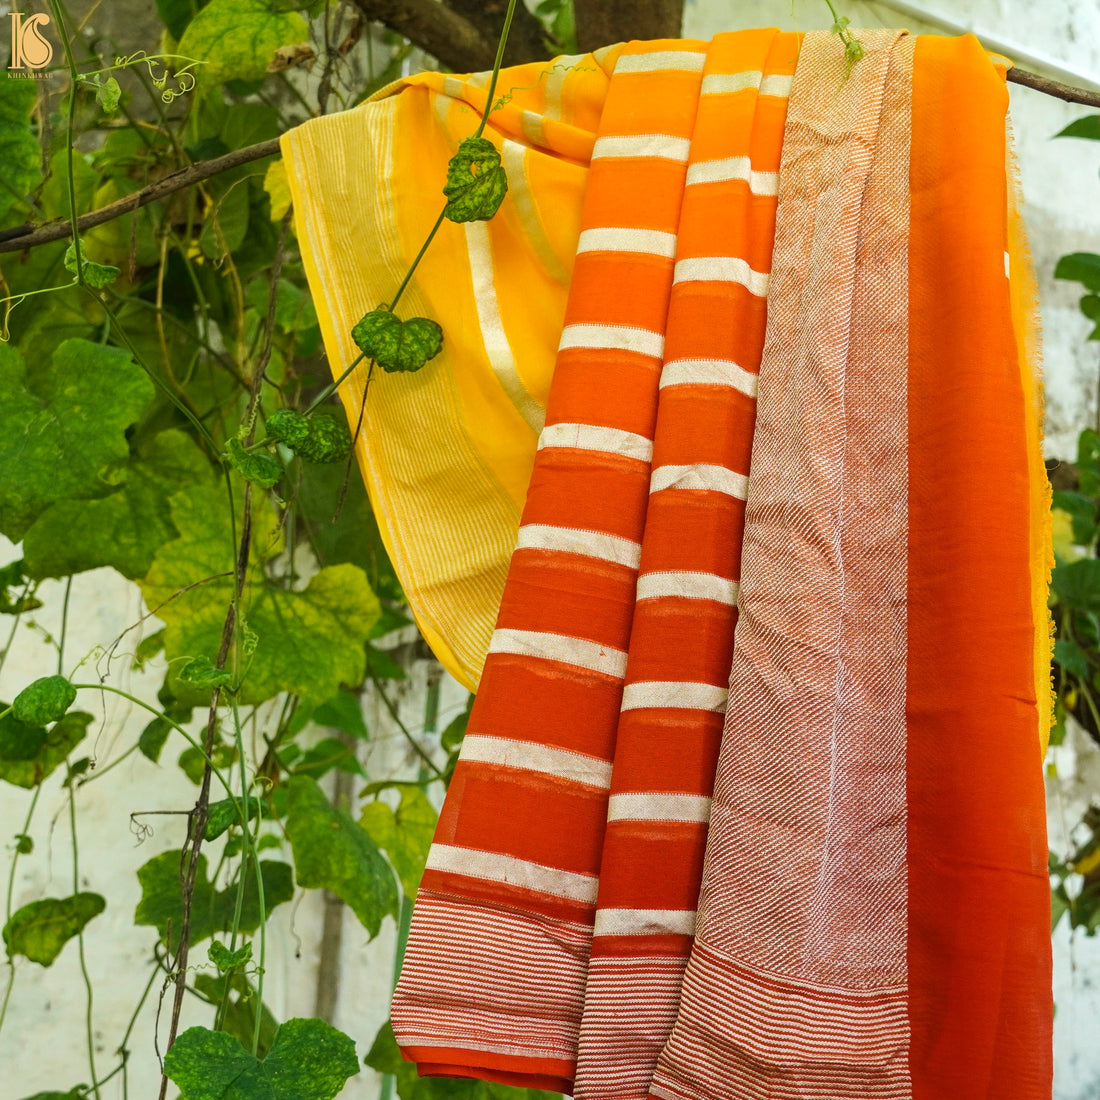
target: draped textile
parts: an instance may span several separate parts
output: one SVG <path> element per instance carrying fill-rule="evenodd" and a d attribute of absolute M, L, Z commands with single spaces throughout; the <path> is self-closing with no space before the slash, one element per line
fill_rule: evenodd
<path fill-rule="evenodd" d="M 629 45 L 505 72 L 486 134 L 501 147 L 511 194 L 490 224 L 446 227 L 403 302 L 444 324 L 445 355 L 417 375 L 372 380 L 359 456 L 381 528 L 422 629 L 448 668 L 479 689 L 416 904 L 392 1018 L 397 1039 L 419 1070 L 572 1091 L 577 1097 L 1002 1097 L 1050 1097 L 1050 945 L 1041 759 L 1049 722 L 1048 491 L 1039 448 L 1041 408 L 1029 263 L 1006 158 L 1004 74 L 974 41 L 858 31 L 866 56 L 851 66 L 835 36 L 760 31 Z M 335 374 L 355 357 L 347 333 L 360 314 L 388 296 L 438 211 L 437 172 L 485 106 L 484 78 L 421 74 L 353 111 L 304 124 L 283 139 L 303 254 Z M 363 394 L 362 373 L 341 391 L 354 423 Z"/>

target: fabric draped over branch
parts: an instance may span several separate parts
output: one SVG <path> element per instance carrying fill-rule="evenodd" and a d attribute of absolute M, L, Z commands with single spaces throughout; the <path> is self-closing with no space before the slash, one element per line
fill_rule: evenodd
<path fill-rule="evenodd" d="M 357 452 L 379 524 L 422 631 L 449 672 L 478 692 L 417 899 L 392 1019 L 396 1039 L 421 1071 L 569 1091 L 579 1098 L 1049 1098 L 1052 1083 L 1049 906 L 1041 762 L 1050 721 L 1049 492 L 1043 468 L 1034 289 L 1007 147 L 1004 66 L 974 40 L 859 30 L 864 58 L 850 65 L 836 36 L 762 29 L 694 41 L 631 42 L 588 55 L 504 70 L 485 135 L 500 149 L 510 191 L 493 221 L 443 225 L 400 307 L 441 323 L 444 352 L 417 375 L 373 377 Z M 334 375 L 356 359 L 350 327 L 395 289 L 439 212 L 446 163 L 484 111 L 488 77 L 429 73 L 399 81 L 357 109 L 302 124 L 282 139 L 304 258 Z M 365 368 L 340 390 L 353 425 L 364 397 Z"/>

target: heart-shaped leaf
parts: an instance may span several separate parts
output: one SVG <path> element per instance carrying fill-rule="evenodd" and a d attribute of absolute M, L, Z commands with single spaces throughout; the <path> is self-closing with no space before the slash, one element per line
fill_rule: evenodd
<path fill-rule="evenodd" d="M 230 438 L 226 444 L 226 455 L 231 465 L 239 471 L 245 479 L 265 489 L 271 488 L 280 480 L 284 473 L 282 465 L 274 458 L 268 455 L 247 452 L 237 438 Z"/>
<path fill-rule="evenodd" d="M 31 726 L 44 726 L 61 718 L 76 700 L 76 690 L 64 676 L 54 675 L 37 679 L 18 694 L 12 703 L 12 713 L 18 721 Z"/>
<path fill-rule="evenodd" d="M 78 248 L 82 262 L 84 281 L 90 286 L 97 289 L 107 287 L 119 277 L 120 269 L 115 266 L 95 263 L 87 259 L 83 243 L 70 243 L 64 257 L 64 267 L 74 275 L 78 274 L 77 254 Z"/>
<path fill-rule="evenodd" d="M 372 358 L 387 372 L 415 372 L 442 351 L 442 328 L 434 321 L 417 317 L 403 322 L 384 306 L 380 306 L 363 317 L 352 330 L 353 338 L 364 354 Z"/>
<path fill-rule="evenodd" d="M 442 191 L 447 199 L 444 214 L 451 222 L 464 222 L 491 219 L 498 210 L 508 190 L 507 176 L 502 166 L 500 153 L 488 139 L 477 137 L 469 137 L 462 141 L 457 151 L 448 164 L 447 181 Z"/>

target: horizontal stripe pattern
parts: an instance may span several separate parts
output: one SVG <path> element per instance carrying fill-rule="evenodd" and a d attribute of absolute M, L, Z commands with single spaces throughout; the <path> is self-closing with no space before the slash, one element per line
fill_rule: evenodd
<path fill-rule="evenodd" d="M 650 463 L 652 456 L 652 440 L 639 434 L 606 426 L 570 423 L 557 423 L 544 426 L 538 442 L 538 449 L 557 447 L 603 452 L 635 459 L 641 462 Z"/>
<path fill-rule="evenodd" d="M 735 581 L 716 574 L 690 571 L 663 571 L 640 574 L 638 578 L 636 600 L 640 601 L 649 599 L 672 598 L 695 600 L 710 600 L 731 606 L 736 605 L 739 593 L 739 584 Z"/>
<path fill-rule="evenodd" d="M 602 909 L 597 912 L 594 936 L 683 935 L 690 936 L 694 934 L 696 915 L 695 910 L 611 909 Z"/>
<path fill-rule="evenodd" d="M 504 653 L 518 655 L 580 667 L 608 676 L 620 679 L 625 675 L 627 652 L 583 639 L 554 633 L 498 627 L 490 641 L 489 654 Z"/>
<path fill-rule="evenodd" d="M 735 256 L 708 256 L 683 259 L 676 263 L 674 277 L 676 284 L 695 281 L 738 283 L 743 286 L 753 294 L 762 297 L 766 296 L 769 278 L 768 274 L 752 269 L 746 260 Z"/>
<path fill-rule="evenodd" d="M 622 706 L 623 711 L 645 708 L 696 709 L 723 714 L 729 689 L 712 684 L 671 681 L 643 681 L 625 685 Z"/>
<path fill-rule="evenodd" d="M 520 550 L 528 549 L 577 554 L 637 569 L 640 562 L 641 550 L 640 543 L 602 532 L 529 523 L 520 527 L 516 548 Z"/>
<path fill-rule="evenodd" d="M 615 75 L 634 73 L 651 73 L 669 71 L 702 72 L 707 54 L 701 51 L 667 50 L 634 54 L 624 53 L 619 58 L 614 69 Z"/>
<path fill-rule="evenodd" d="M 731 360 L 713 359 L 679 359 L 665 362 L 659 385 L 662 389 L 673 386 L 704 385 L 728 386 L 750 397 L 756 397 L 758 390 L 758 373 L 747 370 Z"/>
<path fill-rule="evenodd" d="M 748 480 L 747 476 L 717 465 L 701 463 L 690 465 L 679 466 L 667 465 L 654 467 L 651 476 L 650 492 L 654 493 L 669 489 L 719 492 L 744 501 L 746 496 Z"/>
<path fill-rule="evenodd" d="M 760 95 L 789 97 L 794 77 L 786 74 L 763 74 L 758 71 L 736 73 L 715 73 L 704 76 L 701 87 L 701 95 L 705 96 L 726 95 L 752 88 Z"/>
<path fill-rule="evenodd" d="M 610 789 L 612 768 L 608 761 L 548 745 L 467 732 L 463 741 L 461 758 L 464 763 L 481 763 L 540 773 L 594 788 Z"/>
<path fill-rule="evenodd" d="M 656 158 L 686 163 L 690 150 L 690 142 L 688 138 L 665 134 L 631 134 L 598 138 L 594 144 L 592 156 L 593 161 L 610 158 Z"/>
<path fill-rule="evenodd" d="M 610 795 L 608 809 L 608 821 L 651 821 L 706 822 L 709 818 L 711 801 L 710 797 L 691 794 L 645 792 L 641 793 L 623 793 Z"/>
<path fill-rule="evenodd" d="M 601 227 L 582 231 L 579 238 L 577 250 L 578 254 L 598 251 L 639 253 L 659 256 L 670 259 L 675 257 L 676 235 L 665 231 L 640 228 Z"/>
<path fill-rule="evenodd" d="M 565 326 L 559 344 L 559 351 L 574 349 L 599 350 L 612 350 L 632 352 L 656 359 L 662 359 L 664 348 L 664 337 L 662 333 L 632 326 L 610 324 L 577 323 Z"/>
<path fill-rule="evenodd" d="M 719 183 L 739 180 L 748 183 L 751 194 L 762 196 L 776 196 L 778 192 L 778 171 L 760 171 L 753 169 L 749 156 L 735 156 L 731 157 L 695 162 L 689 165 L 686 180 L 687 186 L 711 183 Z"/>
<path fill-rule="evenodd" d="M 425 869 L 503 883 L 536 893 L 541 893 L 588 904 L 595 903 L 598 878 L 568 871 L 501 853 L 493 852 L 434 843 L 429 851 Z"/>

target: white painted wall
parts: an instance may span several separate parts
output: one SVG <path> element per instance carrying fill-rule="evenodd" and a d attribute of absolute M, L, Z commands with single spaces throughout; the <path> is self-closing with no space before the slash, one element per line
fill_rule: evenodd
<path fill-rule="evenodd" d="M 1054 262 L 1063 252 L 1100 249 L 1100 143 L 1050 139 L 1056 131 L 1084 111 L 1014 86 L 1012 104 L 1032 246 L 1039 271 L 1046 344 L 1049 454 L 1070 457 L 1076 431 L 1095 417 L 1098 345 L 1084 345 L 1087 324 L 1076 308 L 1076 291 L 1050 278 Z M 139 844 L 130 828 L 130 811 L 190 807 L 196 791 L 171 763 L 158 767 L 136 755 L 78 793 L 82 887 L 103 893 L 113 904 L 87 931 L 88 960 L 96 991 L 96 1039 L 100 1073 L 109 1067 L 146 977 L 154 930 L 135 930 L 130 918 L 139 896 L 134 870 L 158 851 L 178 848 L 183 839 L 182 819 L 154 818 L 154 835 Z M 83 984 L 72 944 L 48 971 L 22 961 L 0 1048 L 0 1096 L 13 1100 L 46 1089 L 66 1089 L 89 1078 L 79 1042 L 84 1026 Z M 938 0 L 940 11 L 1030 52 L 1048 55 L 1100 81 L 1100 6 L 1089 0 Z M 1100 1045 L 1095 1042 L 1100 1015 L 1100 943 L 1081 939 L 1071 944 L 1063 929 L 1056 938 L 1056 1100 L 1093 1100 L 1100 1095 Z M 315 892 L 299 904 L 283 906 L 271 922 L 266 997 L 278 1018 L 313 1014 L 321 900 Z M 342 988 L 336 1024 L 356 1039 L 361 1057 L 387 1012 L 394 940 L 392 921 L 372 945 L 353 918 L 346 918 Z M 136 621 L 142 610 L 138 590 L 106 569 L 74 578 L 65 668 Z M 71 847 L 61 781 L 56 775 L 45 786 L 33 828 L 35 853 L 18 861 L 14 905 L 71 892 Z M 824 2 L 777 0 L 692 0 L 687 9 L 685 36 L 706 37 L 720 30 L 761 24 L 806 30 L 829 24 Z M 54 670 L 57 656 L 40 632 L 58 630 L 62 586 L 44 585 L 45 606 L 20 627 L 0 677 L 0 698 L 9 698 L 30 679 Z M 1100 790 L 1100 755 L 1084 736 L 1075 736 L 1056 758 L 1062 781 L 1051 790 L 1051 840 L 1065 844 L 1060 821 L 1072 821 L 1091 792 Z M 103 717 L 91 738 L 99 771 L 105 769 L 145 724 L 146 715 L 112 697 L 78 702 Z M 368 701 L 371 775 L 413 771 L 406 747 L 376 701 Z M 131 1040 L 130 1097 L 155 1097 L 156 1067 L 151 1055 L 155 997 L 140 1015 Z M 897 15 L 883 4 L 841 1 L 854 26 L 902 25 L 916 31 L 937 29 Z M 31 795 L 5 785 L 0 803 L 0 838 L 19 832 Z M 418 665 L 401 705 L 406 724 L 417 730 L 423 717 L 426 664 Z M 119 660 L 113 667 L 122 685 L 152 702 L 161 674 L 156 666 L 137 674 Z M 344 1100 L 367 1100 L 377 1095 L 378 1079 L 366 1069 L 343 1091 Z M 440 720 L 443 724 L 464 704 L 462 689 L 448 680 Z M 0 882 L 6 882 L 12 845 L 5 838 Z M 103 1089 L 104 1100 L 123 1096 L 118 1078 Z M 0 564 L 19 556 L 17 550 L 0 541 Z M 210 1021 L 190 1006 L 184 1024 Z"/>

